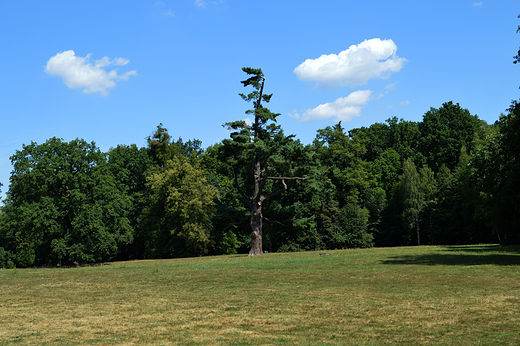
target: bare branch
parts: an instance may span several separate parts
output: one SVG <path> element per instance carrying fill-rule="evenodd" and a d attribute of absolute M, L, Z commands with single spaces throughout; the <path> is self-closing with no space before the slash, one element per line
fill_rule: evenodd
<path fill-rule="evenodd" d="M 276 191 L 272 192 L 268 195 L 260 198 L 260 203 L 262 203 L 270 198 L 271 198 L 280 194 L 286 191 L 287 190 L 287 186 L 284 180 L 285 179 L 282 179 L 283 189 Z"/>
<path fill-rule="evenodd" d="M 311 178 L 309 177 L 268 177 L 265 179 L 278 180 L 306 180 Z"/>
<path fill-rule="evenodd" d="M 275 223 L 280 225 L 284 227 L 288 227 L 289 228 L 293 226 L 289 225 L 286 225 L 276 220 L 274 220 L 272 221 L 265 217 L 263 217 L 263 219 L 272 224 Z"/>

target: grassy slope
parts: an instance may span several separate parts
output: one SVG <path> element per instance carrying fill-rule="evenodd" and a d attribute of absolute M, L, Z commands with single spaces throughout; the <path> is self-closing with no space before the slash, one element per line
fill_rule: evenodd
<path fill-rule="evenodd" d="M 74 345 L 204 345 L 208 344 L 233 345 L 304 344 L 313 345 L 441 344 L 520 345 L 520 247 L 467 246 L 462 247 L 419 247 L 329 251 L 323 257 L 317 252 L 269 254 L 253 258 L 240 255 L 183 259 L 119 262 L 104 266 L 58 269 L 0 270 L 0 344 Z"/>

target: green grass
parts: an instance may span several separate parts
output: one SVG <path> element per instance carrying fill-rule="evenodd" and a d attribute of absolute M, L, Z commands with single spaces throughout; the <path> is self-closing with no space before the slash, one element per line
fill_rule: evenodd
<path fill-rule="evenodd" d="M 520 345 L 520 247 L 479 246 L 383 248 L 294 253 L 276 253 L 253 257 L 239 255 L 181 259 L 120 262 L 97 266 L 73 268 L 5 269 L 0 271 L 0 345 L 288 345 L 384 345 L 388 344 L 479 345 Z"/>

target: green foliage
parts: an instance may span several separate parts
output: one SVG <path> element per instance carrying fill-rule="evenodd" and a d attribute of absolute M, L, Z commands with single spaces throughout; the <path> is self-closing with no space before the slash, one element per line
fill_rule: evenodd
<path fill-rule="evenodd" d="M 213 186 L 207 184 L 204 171 L 185 162 L 181 163 L 176 160 L 171 160 L 166 163 L 163 171 L 151 174 L 147 179 L 147 188 L 146 205 L 141 216 L 139 228 L 140 228 L 138 241 L 145 242 L 145 257 L 152 258 L 158 258 L 201 255 L 207 253 L 210 242 L 211 217 L 214 211 L 214 198 L 217 192 Z"/>
<path fill-rule="evenodd" d="M 10 251 L 6 251 L 3 247 L 0 247 L 0 268 L 6 268 L 11 269 L 9 268 L 14 268 L 14 260 L 13 262 L 14 257 L 12 253 Z"/>
<path fill-rule="evenodd" d="M 391 148 L 386 150 L 381 154 L 379 158 L 375 159 L 371 165 L 367 166 L 373 175 L 377 177 L 380 187 L 384 189 L 387 195 L 391 192 L 394 186 L 398 180 L 398 176 L 402 168 L 401 159 L 400 155 L 393 149 Z"/>
<path fill-rule="evenodd" d="M 203 150 L 199 140 L 173 140 L 162 122 L 147 140 L 147 148 L 119 145 L 104 154 L 93 144 L 78 139 L 69 143 L 53 138 L 41 145 L 32 143 L 11 157 L 14 168 L 5 204 L 0 210 L 0 267 L 25 266 L 63 262 L 90 262 L 113 259 L 155 258 L 242 253 L 259 254 L 265 246 L 271 251 L 301 251 L 360 247 L 429 244 L 508 243 L 520 243 L 520 103 L 514 101 L 498 122 L 490 126 L 451 101 L 425 112 L 422 122 L 412 122 L 394 117 L 384 122 L 346 131 L 341 123 L 318 130 L 313 144 L 305 146 L 292 136 L 286 136 L 276 121 L 279 115 L 264 107 L 273 96 L 263 92 L 265 80 L 262 70 L 246 67 L 247 78 L 241 85 L 254 89 L 248 94 L 238 94 L 254 106 L 244 113 L 253 119 L 225 123 L 231 137 Z"/>
<path fill-rule="evenodd" d="M 14 267 L 15 257 L 13 252 L 16 248 L 16 242 L 12 231 L 9 222 L 8 214 L 6 210 L 9 206 L 0 207 L 0 268 L 9 268 Z"/>
<path fill-rule="evenodd" d="M 128 195 L 132 196 L 144 189 L 146 181 L 146 173 L 152 164 L 153 158 L 149 156 L 148 151 L 143 148 L 139 149 L 135 144 L 129 146 L 125 145 L 119 145 L 115 148 L 109 150 L 108 157 L 109 168 L 116 181 L 121 184 L 121 189 L 125 191 Z"/>
<path fill-rule="evenodd" d="M 172 160 L 187 161 L 191 164 L 196 164 L 197 159 L 202 155 L 203 151 L 202 146 L 202 141 L 195 139 L 184 142 L 181 137 L 176 141 L 170 136 L 167 129 L 163 127 L 161 122 L 157 127 L 156 132 L 152 135 L 147 137 L 148 146 L 146 150 L 151 159 L 158 167 L 163 168 L 167 161 Z"/>
<path fill-rule="evenodd" d="M 152 158 L 148 155 L 148 151 L 144 148 L 139 149 L 133 144 L 129 146 L 119 145 L 108 152 L 108 163 L 109 169 L 119 187 L 129 198 L 131 203 L 131 207 L 127 216 L 130 224 L 134 232 L 134 236 L 137 236 L 138 227 L 138 220 L 145 206 L 145 203 L 142 197 L 146 191 L 146 177 L 153 164 Z M 142 242 L 133 242 L 129 244 L 121 244 L 117 259 L 133 259 L 142 257 L 144 250 L 144 246 Z"/>
<path fill-rule="evenodd" d="M 418 152 L 419 140 L 421 138 L 420 123 L 408 121 L 401 119 L 398 121 L 396 117 L 387 120 L 388 126 L 390 127 L 390 131 L 392 148 L 398 153 L 402 160 L 410 158 L 415 162 L 422 162 L 422 156 L 420 152 Z"/>
<path fill-rule="evenodd" d="M 328 231 L 325 242 L 327 244 L 327 248 L 333 249 L 354 248 L 365 248 L 373 246 L 373 238 L 372 234 L 368 233 L 369 221 L 369 211 L 354 203 L 350 203 L 342 207 Z"/>
<path fill-rule="evenodd" d="M 471 144 L 476 131 L 483 125 L 477 116 L 471 115 L 469 111 L 450 101 L 444 104 L 438 109 L 432 108 L 424 114 L 423 120 L 419 125 L 421 136 L 419 150 L 426 159 L 426 163 L 436 172 L 444 163 L 451 171 L 457 166 L 460 153 L 463 147 L 471 149 Z"/>
<path fill-rule="evenodd" d="M 269 208 L 270 214 L 279 215 L 278 219 L 282 221 L 282 225 L 271 223 L 271 227 L 276 231 L 269 238 L 274 250 L 283 251 L 318 250 L 329 248 L 363 247 L 372 246 L 372 236 L 370 232 L 378 220 L 372 225 L 370 220 L 372 208 L 376 220 L 384 202 L 384 191 L 376 186 L 372 175 L 366 168 L 361 157 L 365 151 L 363 144 L 357 139 L 350 139 L 345 133 L 340 123 L 335 126 L 320 130 L 313 145 L 305 148 L 299 161 L 302 170 L 302 174 L 310 178 L 307 182 L 298 182 L 281 197 L 278 203 L 270 203 Z"/>
<path fill-rule="evenodd" d="M 241 69 L 248 75 L 247 79 L 241 82 L 246 87 L 251 86 L 255 89 L 249 94 L 239 94 L 243 100 L 254 103 L 254 108 L 246 111 L 247 115 L 254 115 L 254 120 L 250 126 L 244 121 L 229 122 L 224 125 L 231 131 L 231 139 L 225 139 L 219 149 L 218 157 L 231 171 L 234 186 L 242 198 L 244 204 L 250 212 L 251 238 L 251 247 L 250 254 L 255 255 L 261 254 L 263 245 L 262 231 L 264 216 L 262 210 L 264 204 L 273 197 L 278 195 L 287 190 L 287 181 L 296 179 L 294 174 L 298 169 L 295 164 L 296 160 L 301 154 L 302 147 L 300 143 L 293 140 L 293 136 L 285 136 L 280 126 L 276 125 L 276 119 L 279 115 L 262 106 L 261 101 L 268 103 L 273 95 L 262 94 L 265 80 L 262 69 L 245 68 Z"/>
<path fill-rule="evenodd" d="M 232 232 L 237 239 L 235 245 L 235 251 L 246 253 L 250 250 L 251 229 L 247 221 L 248 212 L 243 200 L 234 184 L 234 178 L 233 167 L 219 159 L 223 144 L 218 143 L 207 148 L 205 152 L 201 155 L 200 164 L 204 170 L 207 178 L 207 182 L 218 190 L 218 197 L 215 201 L 215 211 L 212 217 L 212 225 L 211 234 L 212 248 L 209 253 L 216 254 L 232 253 L 228 248 L 228 237 L 232 236 L 227 232 Z"/>
<path fill-rule="evenodd" d="M 233 231 L 229 230 L 223 232 L 222 238 L 218 241 L 217 245 L 218 249 L 217 250 L 219 254 L 227 255 L 230 254 L 236 254 L 237 252 L 238 247 L 240 246 L 239 241 L 237 237 Z"/>
<path fill-rule="evenodd" d="M 337 196 L 341 205 L 345 204 L 352 199 L 356 200 L 365 189 L 377 186 L 375 178 L 371 173 L 366 163 L 362 158 L 366 151 L 363 141 L 358 137 L 350 138 L 344 131 L 341 122 L 334 126 L 319 130 L 314 143 L 317 152 L 322 163 L 332 168 L 331 180 L 337 186 L 341 186 Z"/>
<path fill-rule="evenodd" d="M 148 145 L 147 150 L 148 154 L 151 158 L 158 166 L 163 167 L 167 161 L 173 159 L 175 156 L 175 148 L 171 144 L 171 137 L 168 133 L 166 128 L 163 127 L 161 122 L 157 127 L 156 132 L 152 136 L 148 136 L 147 141 Z"/>
<path fill-rule="evenodd" d="M 14 169 L 11 176 L 11 182 L 7 197 L 6 206 L 2 209 L 4 235 L 13 241 L 12 249 L 18 266 L 28 266 L 34 263 L 45 264 L 61 260 L 85 262 L 91 262 L 109 259 L 117 253 L 119 244 L 131 243 L 133 236 L 127 217 L 130 202 L 128 198 L 119 188 L 109 171 L 105 156 L 94 144 L 77 139 L 68 143 L 56 138 L 52 138 L 40 145 L 33 142 L 14 154 L 11 159 Z"/>
<path fill-rule="evenodd" d="M 358 129 L 353 129 L 349 131 L 350 138 L 357 138 L 364 146 L 366 151 L 363 153 L 362 158 L 367 161 L 374 161 L 379 158 L 386 150 L 393 149 L 403 159 L 411 158 L 415 161 L 420 161 L 421 156 L 417 151 L 418 141 L 421 135 L 419 130 L 418 123 L 406 121 L 395 117 L 387 119 L 385 123 L 376 123 L 367 128 L 363 127 Z"/>
<path fill-rule="evenodd" d="M 421 182 L 420 176 L 413 162 L 409 159 L 404 161 L 403 166 L 403 173 L 399 179 L 399 187 L 403 205 L 403 213 L 402 215 L 404 226 L 411 231 L 416 231 L 418 245 L 421 245 L 419 225 L 419 216 L 426 204 L 425 200 L 425 196 Z"/>
<path fill-rule="evenodd" d="M 490 221 L 495 232 L 502 243 L 520 243 L 520 237 L 520 141 L 520 103 L 513 101 L 506 115 L 502 115 L 498 123 L 498 132 L 493 133 L 489 136 L 487 144 L 480 147 L 470 161 L 471 166 L 475 169 L 473 176 L 476 184 L 479 188 L 481 201 L 486 212 L 481 211 L 480 215 Z"/>
<path fill-rule="evenodd" d="M 335 216 L 339 211 L 338 203 L 335 199 L 336 189 L 328 177 L 330 170 L 320 165 L 318 156 L 310 145 L 304 149 L 305 158 L 301 163 L 306 170 L 302 173 L 310 178 L 309 180 L 296 182 L 276 201 L 271 202 L 267 207 L 269 215 L 273 215 L 271 221 L 275 220 L 279 222 L 270 222 L 269 227 L 270 231 L 269 240 L 272 251 L 292 251 L 319 250 L 327 248 L 324 240 L 325 230 L 331 227 Z"/>

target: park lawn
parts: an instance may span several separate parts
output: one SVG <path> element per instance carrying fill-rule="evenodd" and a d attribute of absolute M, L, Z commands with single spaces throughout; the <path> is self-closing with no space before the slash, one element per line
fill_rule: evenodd
<path fill-rule="evenodd" d="M 429 344 L 440 345 L 520 345 L 520 247 L 502 247 L 495 245 L 450 247 L 438 246 L 363 249 L 292 253 L 275 253 L 254 257 L 242 255 L 106 263 L 102 265 L 71 268 L 0 269 L 0 345 L 341 345 Z"/>

